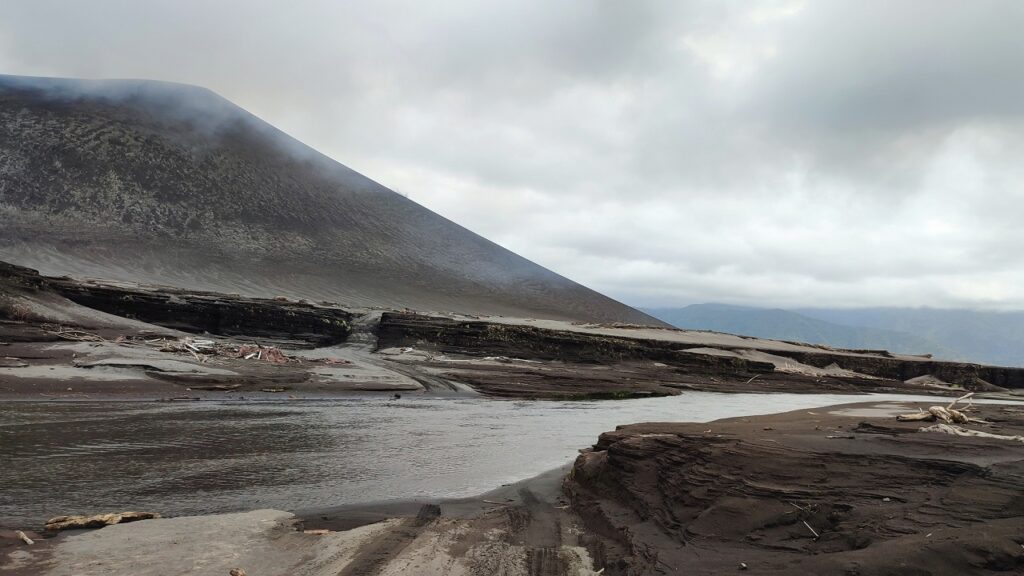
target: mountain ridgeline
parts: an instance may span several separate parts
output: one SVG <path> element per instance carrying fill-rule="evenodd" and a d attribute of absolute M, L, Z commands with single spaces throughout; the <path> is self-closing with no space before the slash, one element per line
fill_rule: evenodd
<path fill-rule="evenodd" d="M 881 329 L 915 334 L 951 351 L 961 358 L 980 363 L 1007 366 L 1024 366 L 1024 312 L 1016 311 L 1011 312 L 983 311 L 955 309 L 909 308 L 871 308 L 846 310 L 840 309 L 798 309 L 798 313 L 821 320 L 850 326 L 856 329 Z"/>
<path fill-rule="evenodd" d="M 90 81 L 0 76 L 0 259 L 55 275 L 66 274 L 260 296 L 281 296 L 338 302 L 344 305 L 579 320 L 660 324 L 657 320 L 543 268 L 430 211 L 304 145 L 208 90 L 191 86 L 149 81 Z"/>
<path fill-rule="evenodd" d="M 828 345 L 833 347 L 849 349 L 882 349 L 899 353 L 918 354 L 929 353 L 943 357 L 955 356 L 954 352 L 945 349 L 935 342 L 906 333 L 867 327 L 853 327 L 825 321 L 782 309 L 766 309 L 719 304 L 698 304 L 682 308 L 648 309 L 649 313 L 675 326 L 690 329 L 709 330 L 757 337 Z"/>
<path fill-rule="evenodd" d="M 887 308 L 865 309 L 800 309 L 795 311 L 714 304 L 699 304 L 680 308 L 644 309 L 649 313 L 668 323 L 681 328 L 708 330 L 766 338 L 821 344 L 848 349 L 880 349 L 909 354 L 932 354 L 937 358 L 1006 366 L 1024 366 L 1024 312 L 985 312 L 962 310 Z"/>

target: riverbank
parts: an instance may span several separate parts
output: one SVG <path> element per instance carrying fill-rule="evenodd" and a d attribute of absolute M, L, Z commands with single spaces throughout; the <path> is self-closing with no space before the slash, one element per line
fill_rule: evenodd
<path fill-rule="evenodd" d="M 875 350 L 842 350 L 821 346 L 653 326 L 572 322 L 563 320 L 348 308 L 332 302 L 311 302 L 184 290 L 177 288 L 40 276 L 36 271 L 0 262 L 0 398 L 94 399 L 131 398 L 185 401 L 230 396 L 322 398 L 361 392 L 464 395 L 476 393 L 498 398 L 553 399 L 619 399 L 678 395 L 683 391 L 821 393 L 825 392 L 946 394 L 962 390 L 1001 395 L 1024 394 L 1024 368 L 985 366 Z"/>
<path fill-rule="evenodd" d="M 934 423 L 897 421 L 896 415 L 927 407 L 886 403 L 842 406 L 753 418 L 733 418 L 705 424 L 635 424 L 602 434 L 597 444 L 577 460 L 566 485 L 576 511 L 584 517 L 593 539 L 589 545 L 608 574 L 721 574 L 746 568 L 753 574 L 961 574 L 1019 573 L 1024 565 L 1024 406 L 976 406 L 970 417 L 985 421 L 961 427 L 1003 437 L 958 437 L 928 429 Z"/>
<path fill-rule="evenodd" d="M 143 521 L 79 534 L 64 534 L 31 547 L 4 539 L 5 569 L 14 574 L 113 574 L 222 573 L 239 566 L 249 574 L 580 574 L 722 574 L 744 569 L 753 574 L 986 574 L 1024 569 L 1024 442 L 1015 439 L 966 437 L 919 431 L 931 423 L 898 422 L 894 416 L 928 404 L 874 402 L 698 423 L 633 424 L 602 435 L 594 447 L 579 457 L 562 485 L 562 469 L 473 498 L 443 501 L 408 501 L 308 510 L 296 514 L 270 511 Z M 1024 435 L 1024 407 L 1017 405 L 976 405 L 970 416 L 987 422 L 964 427 L 1002 436 Z"/>
<path fill-rule="evenodd" d="M 578 538 L 585 532 L 562 494 L 562 483 L 569 465 L 471 498 L 444 500 L 411 500 L 363 504 L 290 513 L 276 510 L 171 518 L 109 526 L 99 530 L 71 531 L 47 539 L 29 530 L 35 543 L 29 547 L 17 539 L 13 531 L 0 531 L 0 569 L 12 576 L 160 575 L 173 574 L 226 574 L 240 567 L 250 576 L 288 574 L 305 576 L 436 574 L 487 576 L 494 574 L 521 575 L 594 574 L 591 559 Z"/>

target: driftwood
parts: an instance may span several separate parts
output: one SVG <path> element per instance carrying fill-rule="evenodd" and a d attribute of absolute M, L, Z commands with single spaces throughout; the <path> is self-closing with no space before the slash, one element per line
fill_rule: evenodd
<path fill-rule="evenodd" d="M 109 525 L 148 519 L 160 518 L 160 514 L 151 512 L 128 512 L 101 514 L 89 516 L 78 515 L 74 516 L 59 516 L 52 518 L 46 522 L 46 529 L 53 531 L 72 529 L 99 528 Z"/>
<path fill-rule="evenodd" d="M 819 539 L 820 537 L 819 533 L 812 528 L 810 524 L 805 521 L 802 521 L 803 523 L 814 536 L 815 540 Z"/>
<path fill-rule="evenodd" d="M 902 421 L 927 421 L 931 422 L 938 421 L 947 424 L 966 424 L 973 421 L 964 413 L 971 407 L 969 399 L 974 395 L 973 391 L 953 400 L 947 407 L 937 406 L 932 406 L 926 411 L 922 411 L 917 413 L 903 414 L 897 416 L 897 420 Z M 964 400 L 968 400 L 968 406 L 962 410 L 958 410 L 954 408 L 957 403 Z"/>
<path fill-rule="evenodd" d="M 241 345 L 234 354 L 235 358 L 252 359 L 278 364 L 284 364 L 294 359 L 287 356 L 279 349 L 275 347 L 256 345 Z"/>
<path fill-rule="evenodd" d="M 25 532 L 18 530 L 15 534 L 27 545 L 33 545 L 34 541 L 25 534 Z"/>
<path fill-rule="evenodd" d="M 114 342 L 128 346 L 146 346 L 165 352 L 188 355 L 200 363 L 205 363 L 216 357 L 260 361 L 276 364 L 301 363 L 303 359 L 284 353 L 279 347 L 256 344 L 235 344 L 191 336 L 175 339 L 163 337 L 146 339 L 133 336 L 119 336 Z M 58 327 L 52 327 L 51 333 L 69 339 L 91 341 L 93 336 L 103 342 L 98 336 Z M 338 358 L 324 358 L 310 361 L 327 365 L 349 365 L 351 361 Z"/>
<path fill-rule="evenodd" d="M 80 330 L 65 327 L 57 325 L 44 325 L 44 328 L 48 333 L 64 340 L 84 342 L 104 342 L 105 339 L 96 334 Z"/>
<path fill-rule="evenodd" d="M 235 391 L 243 386 L 240 384 L 211 384 L 207 385 L 191 385 L 191 389 L 195 390 L 212 391 Z"/>
<path fill-rule="evenodd" d="M 965 437 L 974 437 L 1014 441 L 1020 442 L 1024 443 L 1024 436 L 1016 435 L 1015 436 L 995 434 L 967 429 L 962 427 L 941 423 L 919 429 L 920 432 L 933 432 Z"/>
<path fill-rule="evenodd" d="M 205 363 L 213 356 L 251 360 L 258 360 L 278 364 L 298 361 L 298 359 L 284 354 L 281 350 L 275 347 L 252 344 L 236 345 L 219 343 L 213 340 L 190 337 L 178 339 L 153 339 L 144 341 L 146 345 L 154 347 L 163 352 L 168 352 L 191 355 L 194 359 L 201 363 Z M 325 362 L 326 363 L 348 363 L 345 361 Z"/>

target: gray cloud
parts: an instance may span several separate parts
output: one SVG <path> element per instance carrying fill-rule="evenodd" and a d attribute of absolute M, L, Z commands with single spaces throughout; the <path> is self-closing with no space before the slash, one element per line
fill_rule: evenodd
<path fill-rule="evenodd" d="M 142 77 L 198 84 L 214 90 L 334 158 L 533 260 L 630 303 L 656 306 L 716 300 L 757 305 L 914 305 L 1024 308 L 1024 235 L 1017 222 L 1024 208 L 1024 55 L 1024 5 L 1011 1 L 907 1 L 885 5 L 860 2 L 514 2 L 306 1 L 287 6 L 269 2 L 47 2 L 8 2 L 0 29 L 0 70 L 6 73 L 87 77 Z"/>

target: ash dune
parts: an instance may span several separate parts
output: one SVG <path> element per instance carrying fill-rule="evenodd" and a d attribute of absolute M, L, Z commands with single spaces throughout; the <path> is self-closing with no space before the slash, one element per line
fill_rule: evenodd
<path fill-rule="evenodd" d="M 457 225 L 306 146 L 208 90 L 192 86 L 137 80 L 91 81 L 2 76 L 0 88 L 0 258 L 54 275 L 65 274 L 267 297 L 277 295 L 339 302 L 347 306 L 380 307 L 592 321 L 615 321 L 661 325 L 659 321 L 545 269 Z"/>

